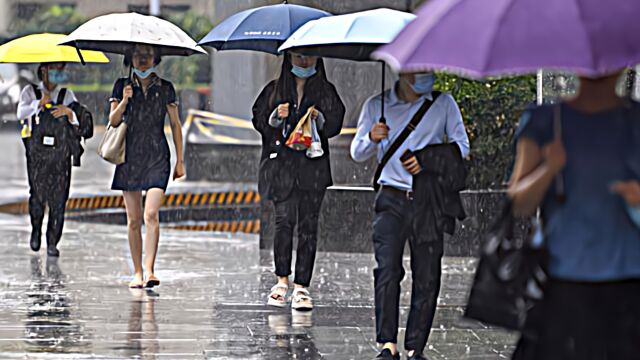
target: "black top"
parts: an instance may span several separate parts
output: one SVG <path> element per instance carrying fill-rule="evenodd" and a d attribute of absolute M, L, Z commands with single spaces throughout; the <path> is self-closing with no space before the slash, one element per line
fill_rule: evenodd
<path fill-rule="evenodd" d="M 289 76 L 291 66 L 289 62 L 285 60 L 282 71 L 289 77 L 290 84 L 286 84 L 285 90 L 276 89 L 283 83 L 282 79 L 273 80 L 262 91 L 256 100 L 253 107 L 253 125 L 262 135 L 262 148 L 259 181 L 259 189 L 262 196 L 276 201 L 286 199 L 295 186 L 299 189 L 312 191 L 323 190 L 332 185 L 330 162 L 329 144 L 328 139 L 339 134 L 343 123 L 345 108 L 334 86 L 326 78 L 321 58 L 316 65 L 317 73 L 306 81 L 303 98 L 299 107 L 295 107 L 297 94 L 293 76 Z M 315 106 L 318 111 L 322 112 L 325 118 L 325 123 L 319 134 L 324 152 L 323 156 L 316 158 L 308 158 L 304 151 L 298 151 L 291 149 L 285 145 L 284 127 L 288 136 L 301 118 L 311 106 Z M 287 101 L 290 105 L 290 114 L 282 126 L 275 128 L 269 125 L 269 117 L 278 105 Z"/>
<path fill-rule="evenodd" d="M 158 77 L 154 77 L 148 86 L 146 97 L 139 82 L 134 80 L 133 87 L 133 96 L 130 100 L 123 118 L 127 125 L 125 163 L 117 165 L 112 186 L 112 190 L 135 191 L 149 190 L 151 188 L 159 188 L 166 190 L 170 174 L 170 153 L 164 130 L 165 119 L 168 105 L 177 105 L 176 91 L 171 83 Z M 121 78 L 114 84 L 111 101 L 121 101 L 124 87 L 129 79 Z"/>

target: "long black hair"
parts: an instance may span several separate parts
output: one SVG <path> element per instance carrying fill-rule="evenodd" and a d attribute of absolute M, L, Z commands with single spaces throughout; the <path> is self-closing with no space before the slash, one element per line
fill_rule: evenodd
<path fill-rule="evenodd" d="M 292 99 L 296 89 L 295 76 L 291 71 L 292 65 L 289 53 L 285 53 L 281 68 L 281 72 L 276 82 L 274 89 L 269 98 L 269 108 L 273 109 L 278 105 L 284 103 L 296 103 L 296 99 Z M 309 93 L 305 93 L 305 97 L 311 98 L 312 103 L 319 103 L 323 95 L 323 91 L 326 86 L 332 86 L 327 79 L 323 59 L 319 57 L 316 63 L 316 74 L 307 79 L 307 83 L 305 85 L 305 89 L 313 89 Z"/>

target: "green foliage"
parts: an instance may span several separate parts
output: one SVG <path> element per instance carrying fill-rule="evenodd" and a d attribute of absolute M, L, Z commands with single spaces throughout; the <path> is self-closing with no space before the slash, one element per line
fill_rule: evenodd
<path fill-rule="evenodd" d="M 474 189 L 490 189 L 501 188 L 512 166 L 514 151 L 513 137 L 522 110 L 529 104 L 535 101 L 536 87 L 536 81 L 535 76 L 512 77 L 482 81 L 475 81 L 448 74 L 438 74 L 438 79 L 435 86 L 438 90 L 450 92 L 459 104 L 471 144 L 471 153 L 469 159 L 469 166 L 470 172 L 468 180 L 469 188 Z"/>
<path fill-rule="evenodd" d="M 40 11 L 38 11 L 27 21 L 15 18 L 11 23 L 9 27 L 9 31 L 19 36 L 35 33 L 49 32 L 50 33 L 63 33 L 67 34 L 72 31 L 86 20 L 74 10 L 72 6 L 57 5 L 53 5 Z"/>

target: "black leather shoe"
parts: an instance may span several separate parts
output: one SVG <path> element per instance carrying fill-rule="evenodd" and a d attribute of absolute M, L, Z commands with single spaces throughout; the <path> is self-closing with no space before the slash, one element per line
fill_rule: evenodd
<path fill-rule="evenodd" d="M 383 349 L 378 355 L 375 359 L 395 360 L 400 360 L 400 353 L 392 354 L 391 350 L 387 349 Z"/>
<path fill-rule="evenodd" d="M 41 235 L 39 232 L 33 231 L 32 230 L 30 241 L 30 246 L 32 250 L 36 252 L 39 251 L 41 244 Z"/>
<path fill-rule="evenodd" d="M 407 359 L 410 360 L 429 360 L 423 354 L 415 353 L 411 356 L 407 356 Z"/>
<path fill-rule="evenodd" d="M 59 257 L 60 254 L 58 249 L 54 246 L 55 247 L 47 247 L 47 252 L 48 256 L 55 257 Z"/>

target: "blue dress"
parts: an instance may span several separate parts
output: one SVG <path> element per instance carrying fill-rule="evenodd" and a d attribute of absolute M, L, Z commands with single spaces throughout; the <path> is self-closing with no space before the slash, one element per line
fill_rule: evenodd
<path fill-rule="evenodd" d="M 640 278 L 640 230 L 630 218 L 625 201 L 620 195 L 611 191 L 611 185 L 617 181 L 640 180 L 640 106 L 636 104 L 592 114 L 581 113 L 567 105 L 561 105 L 562 139 L 567 154 L 567 163 L 562 173 L 567 201 L 558 203 L 554 184 L 548 191 L 542 206 L 543 221 L 547 235 L 546 240 L 550 255 L 550 272 L 557 279 L 575 281 L 598 282 Z M 531 139 L 541 147 L 553 140 L 553 109 L 550 105 L 524 112 L 520 137 Z"/>
<path fill-rule="evenodd" d="M 123 117 L 127 125 L 125 162 L 117 166 L 112 185 L 112 190 L 133 191 L 144 191 L 154 188 L 166 189 L 170 174 L 170 153 L 164 130 L 165 119 L 168 105 L 177 105 L 176 93 L 172 84 L 168 81 L 155 77 L 148 86 L 146 97 L 138 82 L 134 80 L 133 89 L 133 95 Z M 123 92 L 127 79 L 121 77 L 114 85 L 110 101 L 121 101 Z"/>

